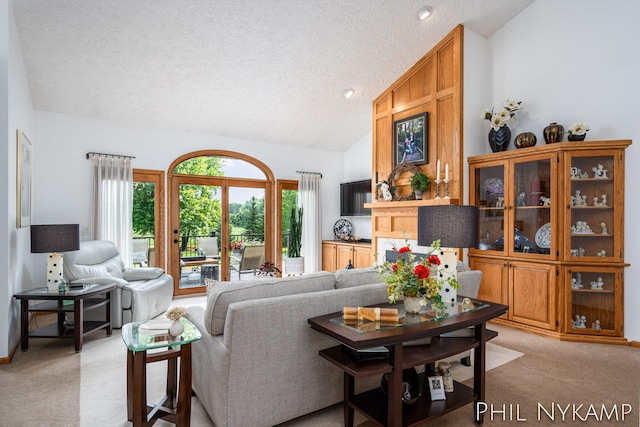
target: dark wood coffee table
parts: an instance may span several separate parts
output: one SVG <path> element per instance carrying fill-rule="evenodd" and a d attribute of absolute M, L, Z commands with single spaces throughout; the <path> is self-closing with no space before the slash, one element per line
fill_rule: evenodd
<path fill-rule="evenodd" d="M 417 424 L 422 421 L 430 420 L 475 401 L 483 401 L 485 394 L 485 352 L 486 342 L 498 334 L 486 329 L 486 322 L 505 313 L 508 306 L 473 299 L 477 307 L 472 311 L 455 314 L 443 319 L 419 322 L 399 327 L 390 327 L 382 329 L 372 329 L 352 327 L 341 321 L 343 315 L 339 312 L 308 319 L 312 328 L 355 350 L 386 346 L 390 352 L 387 360 L 358 361 L 341 345 L 320 351 L 320 356 L 344 371 L 344 426 L 353 427 L 354 408 L 378 425 L 391 427 Z M 431 401 L 427 387 L 418 400 L 404 411 L 401 395 L 403 369 L 424 365 L 432 366 L 435 362 L 474 348 L 474 388 L 456 382 L 453 393 L 447 393 L 446 400 Z M 355 395 L 355 379 L 370 376 L 388 374 L 389 382 L 387 395 L 379 388 Z M 444 338 L 439 335 L 473 327 L 473 337 Z M 404 347 L 403 343 L 431 337 L 431 344 Z M 483 423 L 482 414 L 476 414 L 476 423 Z"/>
<path fill-rule="evenodd" d="M 83 337 L 88 334 L 100 329 L 106 329 L 107 336 L 112 334 L 111 315 L 111 292 L 116 289 L 116 284 L 87 284 L 77 287 L 71 288 L 64 292 L 55 291 L 49 291 L 47 287 L 40 287 L 18 293 L 13 296 L 21 302 L 21 351 L 28 351 L 29 338 L 49 338 L 53 337 L 68 338 L 73 338 L 76 352 L 82 351 Z M 58 314 L 57 322 L 29 332 L 29 316 L 30 312 L 53 312 Z M 84 312 L 105 306 L 106 314 L 104 321 L 90 321 L 84 320 Z M 72 328 L 64 325 L 66 313 L 74 313 L 74 323 Z M 42 302 L 30 305 L 33 300 Z M 71 303 L 65 304 L 65 300 Z"/>

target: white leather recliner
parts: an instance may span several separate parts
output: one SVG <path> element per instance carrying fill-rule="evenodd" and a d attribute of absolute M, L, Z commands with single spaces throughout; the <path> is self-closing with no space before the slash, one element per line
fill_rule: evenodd
<path fill-rule="evenodd" d="M 66 280 L 72 283 L 116 283 L 117 287 L 112 295 L 111 304 L 111 322 L 113 328 L 120 328 L 123 324 L 148 320 L 162 314 L 169 306 L 173 298 L 173 278 L 160 268 L 149 267 L 139 268 L 124 268 L 124 263 L 114 243 L 109 241 L 96 240 L 80 242 L 80 250 L 64 253 L 64 275 Z M 91 317 L 91 310 L 86 316 Z"/>

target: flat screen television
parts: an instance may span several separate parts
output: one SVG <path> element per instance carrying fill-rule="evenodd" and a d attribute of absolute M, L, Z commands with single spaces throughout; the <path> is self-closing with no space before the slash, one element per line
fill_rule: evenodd
<path fill-rule="evenodd" d="M 371 216 L 371 208 L 364 208 L 364 204 L 372 201 L 372 193 L 371 191 L 372 179 L 358 181 L 348 182 L 340 184 L 340 216 Z"/>

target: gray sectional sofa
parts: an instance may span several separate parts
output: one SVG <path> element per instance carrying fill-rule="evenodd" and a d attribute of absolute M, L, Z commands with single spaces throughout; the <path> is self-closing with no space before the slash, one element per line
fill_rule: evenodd
<path fill-rule="evenodd" d="M 217 427 L 272 426 L 335 404 L 343 400 L 343 372 L 318 355 L 319 350 L 337 345 L 335 341 L 311 329 L 307 323 L 308 318 L 341 311 L 344 306 L 365 306 L 388 302 L 387 288 L 373 268 L 342 270 L 335 273 L 323 272 L 286 278 L 256 279 L 237 282 L 222 282 L 211 288 L 206 308 L 190 307 L 186 315 L 202 332 L 202 339 L 192 344 L 193 390 Z M 357 391 L 380 386 L 380 377 L 370 377 L 356 382 Z M 459 280 L 464 288 L 480 281 L 476 272 L 459 273 Z"/>

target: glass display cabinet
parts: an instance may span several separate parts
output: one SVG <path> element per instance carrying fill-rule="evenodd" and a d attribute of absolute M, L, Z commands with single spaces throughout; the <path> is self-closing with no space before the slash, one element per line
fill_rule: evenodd
<path fill-rule="evenodd" d="M 478 247 L 469 250 L 470 267 L 484 272 L 479 298 L 510 305 L 509 312 L 499 320 L 565 339 L 607 342 L 622 341 L 623 302 L 624 252 L 624 153 L 631 140 L 554 143 L 469 158 L 469 204 L 479 207 Z M 579 277 L 582 281 L 579 288 L 575 283 Z"/>

